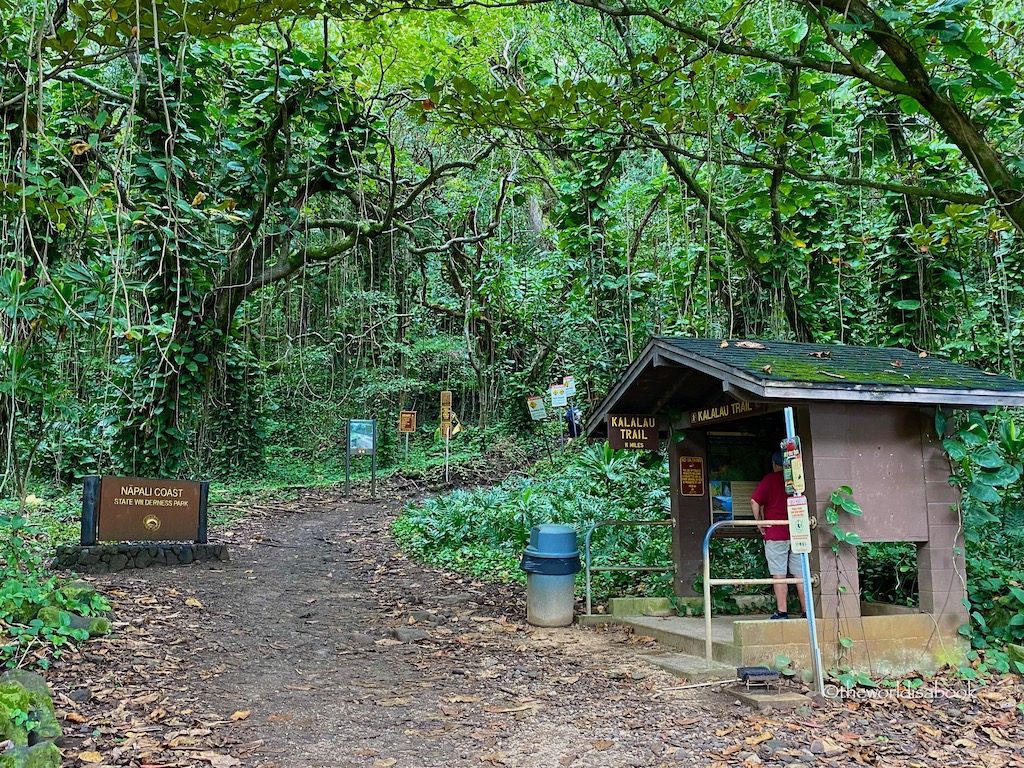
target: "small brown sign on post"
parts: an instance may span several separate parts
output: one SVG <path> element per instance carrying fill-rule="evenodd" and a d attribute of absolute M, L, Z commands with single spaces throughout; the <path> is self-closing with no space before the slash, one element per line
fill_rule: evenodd
<path fill-rule="evenodd" d="M 191 541 L 200 539 L 201 483 L 189 481 L 135 478 L 131 477 L 103 477 L 100 483 L 98 514 L 98 539 L 108 541 Z"/>
<path fill-rule="evenodd" d="M 699 497 L 704 496 L 706 492 L 704 469 L 704 461 L 703 457 L 685 456 L 680 456 L 679 461 L 680 492 L 682 496 Z"/>
<path fill-rule="evenodd" d="M 416 432 L 417 411 L 403 411 L 400 412 L 399 426 L 398 430 L 400 434 L 409 434 Z"/>
<path fill-rule="evenodd" d="M 608 414 L 608 439 L 610 447 L 614 449 L 645 450 L 656 451 L 659 447 L 659 433 L 656 417 L 652 415 L 634 414 Z"/>

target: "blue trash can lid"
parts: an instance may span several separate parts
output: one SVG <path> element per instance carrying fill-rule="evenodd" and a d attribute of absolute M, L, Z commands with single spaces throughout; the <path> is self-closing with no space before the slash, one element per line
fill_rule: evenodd
<path fill-rule="evenodd" d="M 570 557 L 578 555 L 576 532 L 572 526 L 557 524 L 542 524 L 532 528 L 530 534 L 530 542 L 527 548 L 527 553 L 535 556 L 546 557 Z"/>

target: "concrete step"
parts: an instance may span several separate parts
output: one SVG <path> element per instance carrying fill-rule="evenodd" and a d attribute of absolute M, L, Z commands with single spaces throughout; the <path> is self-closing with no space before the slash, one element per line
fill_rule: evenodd
<path fill-rule="evenodd" d="M 663 653 L 646 657 L 648 662 L 688 682 L 697 683 L 707 682 L 730 681 L 736 679 L 736 668 L 716 662 L 707 665 L 705 658 L 682 653 Z"/>
<path fill-rule="evenodd" d="M 702 622 L 697 629 L 693 620 L 687 621 L 685 628 L 678 619 L 662 619 L 651 617 L 624 616 L 612 617 L 614 623 L 632 628 L 636 634 L 652 637 L 660 644 L 685 654 L 704 659 L 705 653 L 705 642 Z M 734 667 L 740 665 L 741 651 L 731 640 L 732 628 L 715 625 L 712 634 L 712 660 L 720 664 Z"/>

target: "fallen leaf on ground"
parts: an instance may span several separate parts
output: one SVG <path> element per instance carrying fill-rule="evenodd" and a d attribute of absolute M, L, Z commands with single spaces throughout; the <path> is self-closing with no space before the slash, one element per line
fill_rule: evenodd
<path fill-rule="evenodd" d="M 408 704 L 411 702 L 411 698 L 407 697 L 391 697 L 379 699 L 375 702 L 380 706 L 387 707 L 400 706 Z"/>
<path fill-rule="evenodd" d="M 250 710 L 238 710 L 231 715 L 230 718 L 233 721 L 239 721 L 247 719 L 250 716 L 251 712 Z"/>
<path fill-rule="evenodd" d="M 529 702 L 521 704 L 506 706 L 490 705 L 486 705 L 482 708 L 484 712 L 493 713 L 509 713 L 520 712 L 532 709 L 536 709 L 539 705 L 535 702 Z"/>
<path fill-rule="evenodd" d="M 606 739 L 600 739 L 592 742 L 592 746 L 599 751 L 604 751 L 614 746 L 614 742 Z"/>
<path fill-rule="evenodd" d="M 198 758 L 210 763 L 213 768 L 235 768 L 241 765 L 241 760 L 228 755 L 210 752 L 203 752 L 198 755 Z"/>
<path fill-rule="evenodd" d="M 755 736 L 748 737 L 745 739 L 745 743 L 752 746 L 770 740 L 773 736 L 772 732 L 766 730 Z"/>
<path fill-rule="evenodd" d="M 87 751 L 79 754 L 78 757 L 79 761 L 90 764 L 97 764 L 102 762 L 103 758 L 100 753 L 93 751 Z"/>
<path fill-rule="evenodd" d="M 185 599 L 184 603 L 188 606 L 201 609 L 204 608 L 202 602 L 197 599 L 198 598 L 190 597 Z"/>

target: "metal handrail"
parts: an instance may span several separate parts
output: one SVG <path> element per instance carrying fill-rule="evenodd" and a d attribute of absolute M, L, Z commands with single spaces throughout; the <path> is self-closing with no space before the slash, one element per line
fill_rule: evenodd
<path fill-rule="evenodd" d="M 725 526 L 746 526 L 762 528 L 784 525 L 788 527 L 788 520 L 722 520 L 714 523 L 707 529 L 702 546 L 703 570 L 703 606 L 705 637 L 705 652 L 706 662 L 710 665 L 713 659 L 712 620 L 711 605 L 711 587 L 719 585 L 793 584 L 803 584 L 805 579 L 796 577 L 780 579 L 773 578 L 755 579 L 712 579 L 710 575 L 710 541 L 716 531 Z"/>
<path fill-rule="evenodd" d="M 584 537 L 585 555 L 586 603 L 586 615 L 592 615 L 592 585 L 591 576 L 592 572 L 630 571 L 643 572 L 675 572 L 674 557 L 672 566 L 591 566 L 591 539 L 594 532 L 598 527 L 613 525 L 636 525 L 669 526 L 673 525 L 673 520 L 629 520 L 609 519 L 596 522 L 589 527 Z"/>

